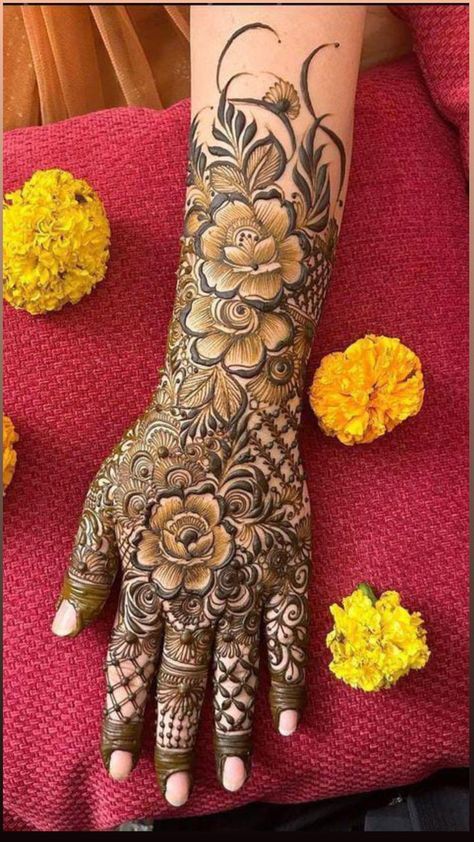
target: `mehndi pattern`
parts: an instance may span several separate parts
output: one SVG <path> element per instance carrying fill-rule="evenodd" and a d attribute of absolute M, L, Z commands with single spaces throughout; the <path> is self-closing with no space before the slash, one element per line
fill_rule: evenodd
<path fill-rule="evenodd" d="M 226 755 L 238 755 L 249 766 L 253 709 L 258 677 L 260 628 L 263 621 L 271 675 L 270 698 L 275 724 L 282 710 L 303 708 L 308 618 L 307 594 L 311 555 L 309 499 L 297 442 L 306 363 L 331 271 L 338 234 L 336 212 L 345 178 L 345 149 L 324 115 L 317 116 L 308 88 L 308 70 L 320 49 L 335 50 L 339 45 L 322 45 L 308 56 L 298 81 L 255 75 L 255 97 L 238 97 L 240 73 L 221 85 L 222 57 L 248 27 L 241 28 L 224 47 L 217 73 L 218 98 L 212 118 L 212 141 L 201 141 L 202 113 L 192 120 L 184 228 L 176 297 L 162 378 L 147 410 L 104 463 L 89 490 L 62 595 L 76 606 L 81 627 L 89 623 L 104 604 L 121 560 L 123 574 L 121 594 L 105 668 L 107 695 L 103 724 L 102 752 L 106 765 L 114 748 L 130 750 L 137 761 L 147 692 L 158 668 L 156 765 L 162 788 L 169 773 L 189 768 L 209 669 L 213 660 L 216 756 L 219 775 Z M 305 114 L 306 130 L 300 141 L 293 124 Z"/>

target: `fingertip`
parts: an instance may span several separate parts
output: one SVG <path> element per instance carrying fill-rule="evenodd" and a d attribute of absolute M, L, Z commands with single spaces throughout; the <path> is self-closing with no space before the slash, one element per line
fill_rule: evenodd
<path fill-rule="evenodd" d="M 133 769 L 133 758 L 132 753 L 120 750 L 116 750 L 111 754 L 109 765 L 109 774 L 114 780 L 119 781 L 125 780 Z"/>
<path fill-rule="evenodd" d="M 279 733 L 284 736 L 289 736 L 293 734 L 296 730 L 298 726 L 298 712 L 295 710 L 285 710 L 280 713 L 278 727 Z"/>
<path fill-rule="evenodd" d="M 183 806 L 188 800 L 190 792 L 190 777 L 188 773 L 184 772 L 177 772 L 170 775 L 167 780 L 164 794 L 167 802 L 172 806 L 177 807 Z"/>
<path fill-rule="evenodd" d="M 222 778 L 222 783 L 225 789 L 231 792 L 235 792 L 241 788 L 245 782 L 247 776 L 244 761 L 239 757 L 236 756 L 226 757 L 224 764 Z"/>
<path fill-rule="evenodd" d="M 78 632 L 78 618 L 77 613 L 73 605 L 68 600 L 62 600 L 54 617 L 51 629 L 54 634 L 59 637 L 64 637 L 73 635 Z"/>

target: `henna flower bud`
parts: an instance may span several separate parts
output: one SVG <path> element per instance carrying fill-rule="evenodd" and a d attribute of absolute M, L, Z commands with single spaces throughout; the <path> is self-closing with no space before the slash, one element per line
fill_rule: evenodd
<path fill-rule="evenodd" d="M 15 470 L 17 455 L 14 448 L 14 444 L 20 439 L 9 416 L 3 415 L 3 494 L 11 481 Z"/>
<path fill-rule="evenodd" d="M 389 688 L 412 669 L 422 669 L 431 655 L 426 643 L 426 633 L 421 615 L 417 612 L 411 613 L 401 605 L 399 592 L 387 590 L 377 599 L 372 590 L 367 584 L 361 584 L 352 594 L 342 600 L 342 605 L 332 604 L 330 610 L 334 620 L 334 627 L 325 640 L 333 659 L 328 667 L 335 676 L 353 688 L 371 692 Z"/>
<path fill-rule="evenodd" d="M 273 104 L 276 109 L 277 113 L 285 114 L 291 119 L 295 119 L 298 115 L 300 111 L 300 102 L 296 90 L 292 84 L 280 78 L 271 86 L 263 98 L 263 101 Z"/>
<path fill-rule="evenodd" d="M 424 395 L 424 385 L 421 364 L 417 355 L 397 339 L 369 334 L 350 345 L 344 352 L 336 352 L 325 356 L 315 374 L 310 390 L 310 402 L 321 428 L 326 435 L 337 437 L 340 442 L 347 445 L 370 443 L 420 411 Z"/>
<path fill-rule="evenodd" d="M 67 303 L 76 303 L 104 278 L 109 254 L 110 228 L 102 202 L 87 182 L 59 169 L 37 171 L 20 189 L 5 195 L 3 211 L 4 239 L 3 262 L 4 299 L 14 307 L 24 309 L 34 315 L 60 309 Z"/>

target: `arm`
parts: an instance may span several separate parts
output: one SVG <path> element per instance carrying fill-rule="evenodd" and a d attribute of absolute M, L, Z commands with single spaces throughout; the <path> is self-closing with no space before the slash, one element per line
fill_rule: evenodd
<path fill-rule="evenodd" d="M 259 633 L 263 617 L 271 677 L 270 703 L 276 728 L 284 735 L 294 732 L 303 707 L 308 618 L 307 587 L 311 559 L 309 501 L 297 441 L 306 364 L 332 266 L 346 189 L 351 140 L 353 103 L 364 15 L 363 8 L 257 7 L 192 9 L 192 119 L 185 219 L 175 304 L 161 380 L 148 409 L 105 462 L 89 491 L 64 587 L 56 633 L 75 634 L 96 617 L 107 597 L 120 560 L 123 569 L 121 594 L 105 668 L 107 688 L 101 752 L 112 777 L 125 777 L 138 758 L 145 704 L 151 679 L 158 671 L 156 763 L 160 784 L 170 803 L 184 803 L 190 790 L 193 749 L 208 672 L 213 671 L 217 772 L 227 789 L 239 789 L 250 770 L 252 720 L 258 673 Z"/>

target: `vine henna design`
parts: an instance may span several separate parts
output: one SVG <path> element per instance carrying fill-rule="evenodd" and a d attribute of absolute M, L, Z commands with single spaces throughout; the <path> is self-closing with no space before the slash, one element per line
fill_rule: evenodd
<path fill-rule="evenodd" d="M 184 229 L 175 304 L 169 334 L 166 360 L 160 383 L 147 410 L 103 464 L 89 490 L 61 597 L 73 603 L 79 620 L 75 634 L 97 616 L 107 598 L 121 559 L 123 575 L 120 599 L 105 666 L 107 694 L 103 719 L 102 754 L 107 767 L 113 750 L 131 751 L 135 764 L 139 754 L 145 704 L 151 682 L 157 674 L 156 768 L 162 790 L 170 773 L 191 770 L 193 748 L 209 670 L 213 672 L 217 771 L 221 779 L 224 759 L 239 756 L 249 772 L 252 723 L 259 665 L 260 628 L 263 620 L 271 675 L 270 703 L 276 728 L 282 710 L 303 710 L 308 616 L 307 590 L 311 555 L 309 500 L 297 443 L 306 362 L 331 272 L 339 228 L 334 214 L 345 178 L 345 149 L 324 116 L 317 116 L 308 90 L 308 70 L 318 51 L 339 45 L 318 46 L 303 64 L 298 85 L 278 77 L 255 97 L 237 97 L 240 73 L 220 85 L 222 59 L 230 45 L 250 27 L 242 27 L 224 47 L 217 73 L 218 98 L 210 143 L 200 142 L 201 114 L 192 120 Z M 308 116 L 308 129 L 299 143 L 292 124 L 304 108 Z M 338 184 L 333 188 L 328 150 L 335 150 Z M 283 176 L 294 185 L 289 196 L 281 186 Z M 263 88 L 264 78 L 254 77 L 256 91 Z"/>

